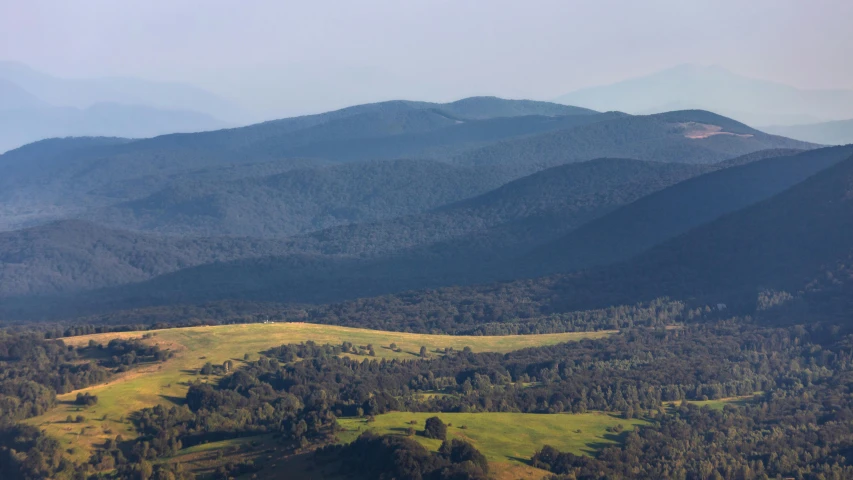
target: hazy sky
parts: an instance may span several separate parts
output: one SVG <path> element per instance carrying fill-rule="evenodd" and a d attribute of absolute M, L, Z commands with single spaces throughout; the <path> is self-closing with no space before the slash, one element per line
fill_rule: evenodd
<path fill-rule="evenodd" d="M 580 87 L 608 83 L 683 63 L 716 64 L 742 74 L 809 88 L 853 88 L 852 30 L 853 0 L 564 0 L 522 1 L 484 0 L 295 1 L 225 0 L 0 0 L 0 59 L 20 61 L 59 76 L 130 76 L 197 84 L 255 111 L 301 113 L 361 102 L 395 98 L 450 100 L 474 94 L 492 94 L 506 97 L 548 99 Z"/>

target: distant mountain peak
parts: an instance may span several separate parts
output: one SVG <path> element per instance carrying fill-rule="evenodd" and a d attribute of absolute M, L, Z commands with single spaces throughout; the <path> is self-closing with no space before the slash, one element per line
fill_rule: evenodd
<path fill-rule="evenodd" d="M 685 108 L 710 110 L 752 125 L 787 125 L 833 119 L 838 120 L 853 117 L 853 90 L 804 90 L 780 83 L 741 75 L 718 65 L 682 64 L 649 74 L 627 79 L 610 84 L 580 89 L 557 98 L 557 102 L 590 108 L 601 111 L 619 110 L 634 114 L 646 114 Z"/>

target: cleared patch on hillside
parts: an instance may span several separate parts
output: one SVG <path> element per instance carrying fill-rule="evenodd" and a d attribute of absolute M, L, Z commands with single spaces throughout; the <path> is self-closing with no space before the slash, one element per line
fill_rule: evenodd
<path fill-rule="evenodd" d="M 722 126 L 706 124 L 694 122 L 679 123 L 678 126 L 684 129 L 684 137 L 691 139 L 703 139 L 718 135 L 728 135 L 746 138 L 754 136 L 750 134 L 739 134 L 723 131 Z"/>

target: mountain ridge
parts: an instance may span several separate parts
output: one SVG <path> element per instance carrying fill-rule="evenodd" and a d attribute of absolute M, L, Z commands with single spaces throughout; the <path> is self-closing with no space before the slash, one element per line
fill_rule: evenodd
<path fill-rule="evenodd" d="M 753 125 L 794 124 L 849 118 L 853 117 L 853 90 L 805 90 L 769 81 L 754 79 L 738 75 L 718 66 L 707 67 L 685 64 L 606 85 L 584 88 L 558 97 L 555 101 L 602 110 L 620 110 L 635 114 L 646 114 L 682 108 L 710 109 Z"/>

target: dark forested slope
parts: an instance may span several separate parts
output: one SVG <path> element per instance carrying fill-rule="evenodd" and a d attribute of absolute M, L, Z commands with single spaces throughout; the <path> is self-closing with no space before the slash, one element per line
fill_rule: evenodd
<path fill-rule="evenodd" d="M 87 289 L 146 280 L 159 274 L 167 274 L 146 282 L 78 298 L 78 306 L 100 308 L 105 297 L 114 307 L 201 302 L 227 298 L 258 301 L 323 302 L 395 292 L 410 289 L 512 278 L 563 269 L 563 259 L 580 252 L 537 253 L 536 257 L 512 263 L 521 253 L 622 204 L 637 200 L 625 208 L 641 205 L 658 194 L 644 195 L 714 167 L 609 159 L 560 166 L 512 183 L 479 197 L 423 214 L 380 223 L 340 227 L 281 242 L 258 242 L 248 249 L 242 239 L 198 240 L 177 244 L 163 243 L 157 248 L 170 249 L 184 263 L 169 262 L 160 270 L 137 268 L 131 260 L 145 256 L 133 250 L 144 243 L 122 238 L 115 247 L 103 242 L 102 248 L 115 250 L 115 261 L 128 264 L 120 268 L 83 254 L 70 262 L 86 273 L 77 275 L 70 266 L 52 267 L 57 255 L 32 252 L 35 263 L 14 267 L 22 261 L 9 263 L 5 270 L 20 283 L 29 278 L 42 290 L 19 288 L 16 293 L 53 293 L 81 284 Z M 766 196 L 851 152 L 836 148 L 760 161 L 703 176 L 702 188 L 688 188 L 699 197 L 672 197 L 651 203 L 663 222 L 650 230 L 654 235 L 643 235 L 646 230 L 613 234 L 618 238 L 600 240 L 601 246 L 626 239 L 659 243 L 699 222 L 706 221 Z M 56 271 L 73 273 L 61 276 L 68 287 L 58 288 L 38 275 Z M 705 200 L 703 196 L 724 199 L 698 210 L 689 200 Z M 81 242 L 72 238 L 46 249 L 63 251 Z M 218 255 L 208 261 L 207 242 L 217 244 Z M 687 212 L 677 215 L 665 209 L 677 207 Z M 100 267 L 114 270 L 113 274 L 100 274 Z M 192 255 L 193 247 L 207 253 Z M 326 257 L 317 254 L 344 255 L 348 257 Z M 641 226 L 643 215 L 634 214 Z M 89 256 L 97 250 L 81 250 Z M 203 264 L 220 260 L 228 262 Z"/>
<path fill-rule="evenodd" d="M 663 295 L 679 298 L 694 298 L 709 302 L 728 302 L 755 307 L 761 293 L 784 291 L 795 296 L 804 292 L 806 300 L 833 292 L 834 301 L 850 297 L 853 278 L 849 265 L 853 248 L 853 158 L 849 158 L 811 177 L 776 196 L 703 225 L 662 244 L 623 264 L 567 278 L 558 288 L 565 292 L 565 305 L 623 302 Z M 811 304 L 812 309 L 826 306 Z"/>
<path fill-rule="evenodd" d="M 0 296 L 56 293 L 85 290 L 145 280 L 154 276 L 210 262 L 277 255 L 326 254 L 377 257 L 460 236 L 459 244 L 447 244 L 447 257 L 455 257 L 451 249 L 462 249 L 467 254 L 487 255 L 493 253 L 482 239 L 466 248 L 465 236 L 478 231 L 493 244 L 522 249 L 529 248 L 525 242 L 542 242 L 544 237 L 516 241 L 509 233 L 517 222 L 526 222 L 523 233 L 538 225 L 537 231 L 562 232 L 640 196 L 705 171 L 709 167 L 615 159 L 604 159 L 557 167 L 504 185 L 495 191 L 422 214 L 410 215 L 383 222 L 346 225 L 284 240 L 256 240 L 240 237 L 189 238 L 163 237 L 104 228 L 80 221 L 64 221 L 0 235 L 0 276 Z M 299 213 L 307 229 L 312 222 L 331 221 L 342 216 L 360 214 L 358 208 L 395 213 L 421 198 L 443 203 L 454 196 L 468 193 L 459 183 L 489 182 L 487 175 L 477 175 L 476 171 L 433 162 L 398 161 L 373 164 L 374 170 L 349 166 L 301 171 L 274 177 L 279 183 L 246 182 L 256 201 L 278 202 L 282 216 L 259 217 L 250 203 L 227 203 L 228 197 L 220 192 L 180 199 L 180 190 L 169 195 L 171 211 L 185 211 L 184 216 L 165 217 L 177 230 L 185 220 L 190 228 L 200 217 L 209 219 L 212 231 L 262 234 L 270 232 L 251 228 L 252 224 L 268 225 L 270 230 L 278 233 L 287 220 L 293 225 L 293 212 Z M 311 263 L 299 262 L 300 269 L 287 268 L 281 274 L 313 275 Z M 422 253 L 423 262 L 433 263 L 432 248 Z M 156 203 L 135 211 L 158 211 Z M 395 192 L 396 196 L 371 194 L 376 191 Z M 504 230 L 489 234 L 490 227 L 504 226 Z M 232 280 L 239 283 L 246 275 L 236 274 Z M 206 288 L 202 278 L 196 285 Z"/>
<path fill-rule="evenodd" d="M 672 186 L 650 195 L 587 224 L 522 259 L 518 267 L 537 274 L 571 271 L 575 269 L 608 264 L 629 258 L 667 239 L 728 213 L 770 197 L 853 154 L 853 147 L 834 147 L 803 152 L 796 155 L 766 159 L 709 173 Z"/>
<path fill-rule="evenodd" d="M 160 237 L 109 229 L 81 221 L 69 220 L 18 231 L 0 233 L 0 298 L 22 295 L 39 295 L 80 291 L 145 280 L 153 276 L 204 263 L 240 258 L 285 253 L 284 247 L 278 243 L 246 238 L 184 238 Z"/>
<path fill-rule="evenodd" d="M 438 315 L 466 323 L 490 322 L 519 317 L 529 318 L 553 313 L 636 303 L 666 297 L 700 305 L 723 303 L 737 311 L 753 311 L 762 304 L 775 303 L 780 298 L 798 297 L 810 311 L 830 314 L 837 318 L 851 305 L 851 242 L 853 235 L 853 194 L 853 158 L 842 162 L 769 199 L 727 215 L 655 247 L 628 262 L 585 272 L 497 284 L 427 290 L 349 301 L 317 314 L 322 321 L 332 313 L 364 319 Z M 100 294 L 120 297 L 142 299 L 149 305 L 224 299 L 225 295 L 207 295 L 212 289 L 195 290 L 196 282 L 204 278 L 220 286 L 245 275 L 234 287 L 240 287 L 239 298 L 254 301 L 291 301 L 297 298 L 320 301 L 381 293 L 383 278 L 370 270 L 334 267 L 335 276 L 326 276 L 319 267 L 315 277 L 289 278 L 285 270 L 294 266 L 293 260 L 254 261 L 254 270 L 232 264 L 219 268 L 207 267 L 170 275 L 127 291 L 111 291 Z M 406 283 L 396 280 L 396 287 L 405 289 Z"/>
<path fill-rule="evenodd" d="M 330 166 L 325 168 L 297 169 L 277 175 L 234 181 L 183 182 L 141 199 L 89 213 L 87 219 L 117 227 L 173 234 L 214 235 L 230 235 L 268 237 L 295 235 L 343 224 L 376 221 L 425 211 L 485 192 L 501 185 L 512 178 L 512 171 L 506 169 L 458 167 L 430 160 L 396 160 Z"/>

